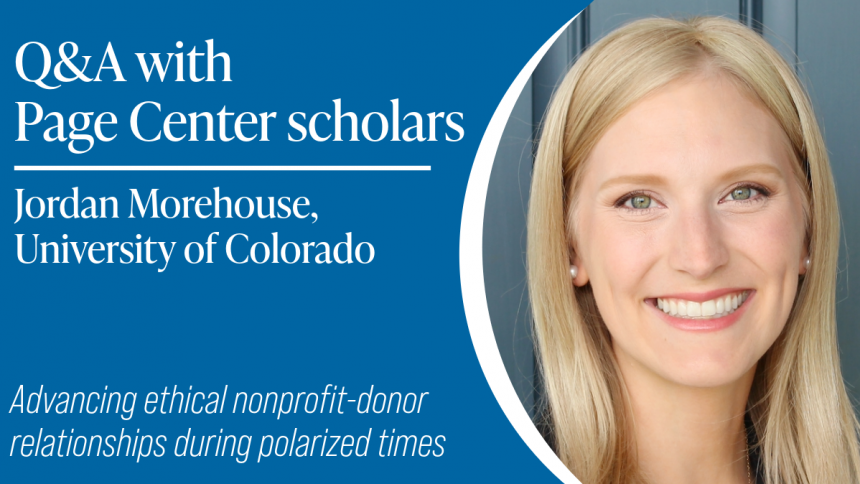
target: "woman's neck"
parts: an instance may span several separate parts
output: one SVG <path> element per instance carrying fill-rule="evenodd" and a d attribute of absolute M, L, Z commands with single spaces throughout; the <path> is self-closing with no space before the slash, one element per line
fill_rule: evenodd
<path fill-rule="evenodd" d="M 653 484 L 700 484 L 721 483 L 744 484 L 748 483 L 747 443 L 744 416 L 748 397 L 755 371 L 755 366 L 739 380 L 725 386 L 704 388 L 685 386 L 667 380 L 645 368 L 635 361 L 616 352 L 616 356 L 628 394 L 633 418 L 632 422 L 640 471 L 647 481 Z"/>

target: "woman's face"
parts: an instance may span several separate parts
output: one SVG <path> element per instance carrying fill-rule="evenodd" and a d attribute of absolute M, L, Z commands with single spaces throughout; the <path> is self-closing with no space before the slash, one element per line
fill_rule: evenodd
<path fill-rule="evenodd" d="M 606 131 L 585 163 L 576 203 L 576 263 L 580 270 L 575 285 L 591 283 L 598 308 L 612 336 L 614 352 L 623 368 L 636 367 L 678 384 L 699 387 L 713 387 L 733 383 L 749 372 L 781 333 L 791 310 L 806 253 L 801 190 L 793 173 L 789 142 L 775 119 L 762 106 L 745 95 L 724 74 L 704 73 L 675 81 L 638 102 Z"/>

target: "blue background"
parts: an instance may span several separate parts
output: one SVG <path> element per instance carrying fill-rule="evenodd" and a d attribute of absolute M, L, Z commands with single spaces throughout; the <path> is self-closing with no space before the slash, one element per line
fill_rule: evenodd
<path fill-rule="evenodd" d="M 511 428 L 490 391 L 475 356 L 463 312 L 459 276 L 459 227 L 464 193 L 475 152 L 493 112 L 513 79 L 542 44 L 587 2 L 472 3 L 458 2 L 354 4 L 247 2 L 88 3 L 6 2 L 2 8 L 0 143 L 5 234 L 0 239 L 3 309 L 0 342 L 0 472 L 5 480 L 48 481 L 76 476 L 97 482 L 190 481 L 355 480 L 436 482 L 440 479 L 554 480 Z M 460 142 L 289 142 L 287 115 L 292 112 L 333 112 L 333 99 L 341 98 L 345 111 L 390 113 L 390 99 L 400 99 L 400 112 L 462 112 L 465 135 Z M 420 414 L 396 415 L 235 415 L 228 412 L 235 392 L 321 392 L 328 383 L 347 388 L 351 399 L 366 391 L 430 392 Z M 157 187 L 161 196 L 210 196 L 217 185 L 227 197 L 307 196 L 320 221 L 243 219 L 127 219 L 131 187 L 146 193 Z M 365 458 L 273 457 L 255 463 L 260 435 L 341 433 L 364 434 L 372 427 L 375 443 L 384 428 L 402 434 L 445 435 L 444 457 L 378 457 L 373 445 Z M 170 112 L 278 112 L 269 127 L 270 142 L 141 142 L 132 135 L 128 120 L 133 107 L 144 100 L 161 103 L 163 112 L 144 111 L 153 124 Z M 159 264 L 19 264 L 15 252 L 18 232 L 60 242 L 64 232 L 71 241 L 134 241 L 135 234 L 177 244 L 166 272 L 158 273 Z M 375 246 L 376 258 L 370 265 L 232 264 L 223 253 L 227 237 L 237 231 L 266 242 L 275 230 L 285 240 L 341 242 L 346 232 Z M 46 434 L 104 435 L 136 432 L 168 436 L 165 457 L 50 457 L 8 456 L 14 434 L 37 434 L 42 427 Z M 50 92 L 18 78 L 14 59 L 20 46 L 32 40 L 47 45 L 56 64 L 59 44 L 72 40 L 92 60 L 86 74 L 93 78 L 108 41 L 112 44 L 127 82 L 112 82 L 113 72 L 104 71 L 101 83 L 70 82 Z M 17 102 L 37 102 L 47 112 L 110 111 L 117 115 L 116 139 L 77 156 L 63 143 L 42 141 L 43 127 L 29 127 L 28 142 L 17 142 Z M 135 417 L 125 422 L 116 414 L 32 415 L 6 412 L 20 384 L 28 395 L 44 384 L 46 392 L 137 391 Z M 230 54 L 232 82 L 145 82 L 134 52 L 178 52 L 176 41 L 205 52 L 206 39 L 214 39 L 215 51 Z M 432 165 L 430 172 L 179 172 L 173 173 L 15 172 L 13 165 Z M 61 218 L 16 221 L 16 188 L 25 188 L 25 196 L 67 196 L 78 186 L 82 196 L 117 197 L 121 219 L 69 220 Z M 224 414 L 144 414 L 145 393 L 175 386 L 207 392 L 230 388 Z M 194 435 L 228 434 L 255 436 L 248 462 L 240 465 L 232 457 L 172 457 L 174 439 L 191 428 Z M 181 253 L 186 242 L 204 242 L 209 232 L 220 232 L 214 264 L 188 265 Z M 40 58 L 31 45 L 26 57 Z"/>

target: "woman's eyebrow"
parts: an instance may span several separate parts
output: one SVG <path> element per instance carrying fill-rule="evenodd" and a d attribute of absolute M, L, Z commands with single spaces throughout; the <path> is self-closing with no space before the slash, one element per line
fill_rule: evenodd
<path fill-rule="evenodd" d="M 754 174 L 766 174 L 775 175 L 781 177 L 783 176 L 782 172 L 775 166 L 771 164 L 762 163 L 752 165 L 742 166 L 722 174 L 719 179 L 722 181 L 726 181 Z"/>
<path fill-rule="evenodd" d="M 648 174 L 643 174 L 641 175 L 624 175 L 612 178 L 604 182 L 599 188 L 600 191 L 615 185 L 631 184 L 636 185 L 644 185 L 659 186 L 668 184 L 666 180 L 663 176 Z M 782 173 L 776 166 L 764 163 L 749 165 L 739 167 L 719 175 L 718 179 L 722 182 L 731 180 L 754 174 L 768 174 L 782 177 Z"/>
<path fill-rule="evenodd" d="M 666 179 L 658 175 L 642 174 L 644 175 L 624 175 L 613 178 L 606 181 L 599 187 L 599 191 L 615 185 L 629 184 L 640 185 L 666 185 Z"/>

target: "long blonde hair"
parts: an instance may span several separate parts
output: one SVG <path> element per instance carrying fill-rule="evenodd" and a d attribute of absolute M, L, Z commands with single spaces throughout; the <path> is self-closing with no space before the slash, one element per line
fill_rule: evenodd
<path fill-rule="evenodd" d="M 623 385 L 611 350 L 611 339 L 598 310 L 589 285 L 574 289 L 568 272 L 575 233 L 570 214 L 585 159 L 608 127 L 639 99 L 671 81 L 709 66 L 723 71 L 761 102 L 781 125 L 792 146 L 797 163 L 795 174 L 804 192 L 804 208 L 811 267 L 800 282 L 794 305 L 784 330 L 760 362 L 747 406 L 758 438 L 760 461 L 769 484 L 856 483 L 860 474 L 860 456 L 857 439 L 858 424 L 841 376 L 836 337 L 835 299 L 839 221 L 834 183 L 823 139 L 807 95 L 792 69 L 768 43 L 747 27 L 725 18 L 704 17 L 683 21 L 656 18 L 637 21 L 620 28 L 592 46 L 576 62 L 561 83 L 546 114 L 534 168 L 528 220 L 528 270 L 536 346 L 545 389 L 543 415 L 552 429 L 552 439 L 558 456 L 579 479 L 588 484 L 645 482 L 638 471 L 635 445 Z"/>

